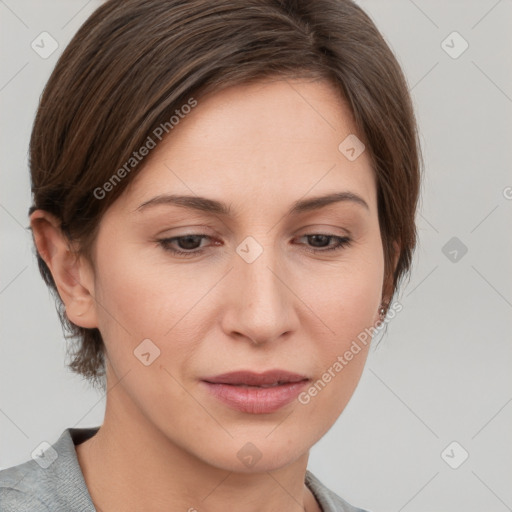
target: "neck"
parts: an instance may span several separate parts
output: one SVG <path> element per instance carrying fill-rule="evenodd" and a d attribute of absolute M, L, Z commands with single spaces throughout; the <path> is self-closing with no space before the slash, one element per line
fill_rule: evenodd
<path fill-rule="evenodd" d="M 132 403 L 127 401 L 119 385 L 108 393 L 104 423 L 95 436 L 76 447 L 77 456 L 90 494 L 95 507 L 103 512 L 112 512 L 120 510 L 124 512 L 168 510 L 223 512 L 228 508 L 250 512 L 267 512 L 279 510 L 322 512 L 313 495 L 304 482 L 308 457 L 307 453 L 285 467 L 270 471 L 250 472 L 237 472 L 217 467 L 213 463 L 202 459 L 189 451 L 186 446 L 179 446 L 166 436 L 136 410 Z"/>

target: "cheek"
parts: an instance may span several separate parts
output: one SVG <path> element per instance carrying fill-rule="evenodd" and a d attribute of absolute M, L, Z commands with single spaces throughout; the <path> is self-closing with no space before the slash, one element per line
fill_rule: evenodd
<path fill-rule="evenodd" d="M 104 246 L 104 251 L 98 261 L 96 292 L 98 319 L 98 324 L 112 363 L 118 375 L 130 369 L 140 370 L 142 365 L 133 355 L 144 340 L 149 339 L 154 345 L 148 344 L 159 358 L 157 362 L 170 366 L 191 356 L 196 347 L 195 340 L 200 339 L 199 326 L 204 330 L 208 324 L 203 312 L 205 308 L 202 299 L 219 278 L 214 272 L 199 274 L 186 273 L 170 266 L 166 268 L 150 264 L 134 249 L 119 244 L 112 249 Z M 172 338 L 172 353 L 168 350 Z"/>
<path fill-rule="evenodd" d="M 111 250 L 104 245 L 104 251 L 98 259 L 98 281 L 96 291 L 97 300 L 102 305 L 99 309 L 102 325 L 99 330 L 104 329 L 106 333 L 111 329 L 128 331 L 134 339 L 149 337 L 159 338 L 173 326 L 183 314 L 185 298 L 185 288 L 190 288 L 190 282 L 183 282 L 179 275 L 165 274 L 162 268 L 150 264 L 133 247 L 117 245 Z M 171 302 L 173 307 L 169 308 Z"/>
<path fill-rule="evenodd" d="M 136 253 L 116 244 L 110 247 L 104 243 L 102 252 L 98 251 L 96 297 L 98 304 L 98 325 L 112 362 L 122 359 L 126 362 L 133 363 L 130 358 L 133 354 L 133 350 L 145 339 L 157 340 L 159 332 L 169 329 L 173 323 L 173 318 L 169 316 L 169 311 L 164 311 L 165 297 L 172 290 L 166 290 L 150 266 L 135 258 Z"/>
<path fill-rule="evenodd" d="M 377 243 L 373 243 L 362 250 L 354 251 L 346 260 L 342 260 L 336 267 L 327 267 L 321 271 L 309 272 L 305 273 L 307 277 L 302 280 L 301 289 L 302 296 L 307 298 L 306 302 L 325 325 L 329 334 L 328 338 L 337 346 L 355 336 L 366 327 L 374 323 L 382 297 L 382 289 L 384 266 L 382 249 Z"/>
<path fill-rule="evenodd" d="M 309 410 L 311 417 L 318 418 L 319 425 L 334 421 L 348 403 L 360 379 L 367 357 L 377 313 L 381 298 L 384 267 L 382 249 L 377 245 L 364 252 L 358 254 L 357 259 L 335 273 L 330 273 L 330 280 L 325 280 L 322 286 L 313 286 L 312 282 L 318 279 L 312 277 L 303 284 L 303 290 L 310 290 L 308 303 L 325 325 L 323 337 L 311 331 L 311 339 L 316 339 L 316 380 L 299 398 L 299 402 Z"/>

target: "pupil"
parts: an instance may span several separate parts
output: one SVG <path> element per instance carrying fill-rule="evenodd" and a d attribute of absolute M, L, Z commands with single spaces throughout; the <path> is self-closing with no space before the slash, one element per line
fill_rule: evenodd
<path fill-rule="evenodd" d="M 329 244 L 324 244 L 316 245 L 315 241 L 323 241 L 328 242 L 328 238 L 330 238 L 326 235 L 311 235 L 310 238 L 313 239 L 313 245 L 322 247 Z"/>
<path fill-rule="evenodd" d="M 181 237 L 179 246 L 180 245 L 182 249 L 192 249 L 196 248 L 197 242 L 200 241 L 200 237 L 197 235 L 189 235 L 191 236 Z"/>

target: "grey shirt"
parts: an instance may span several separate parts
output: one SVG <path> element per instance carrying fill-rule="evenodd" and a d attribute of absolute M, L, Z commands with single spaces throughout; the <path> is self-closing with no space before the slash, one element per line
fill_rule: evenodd
<path fill-rule="evenodd" d="M 36 457 L 20 464 L 0 471 L 0 512 L 96 512 L 77 458 L 75 446 L 94 436 L 100 427 L 92 428 L 67 428 L 53 445 L 49 446 Z M 365 512 L 364 510 L 353 507 L 322 484 L 308 469 L 304 480 L 307 486 L 315 496 L 324 512 Z"/>

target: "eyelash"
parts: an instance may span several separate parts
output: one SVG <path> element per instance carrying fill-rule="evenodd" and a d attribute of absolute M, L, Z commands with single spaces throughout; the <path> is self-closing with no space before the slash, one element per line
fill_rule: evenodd
<path fill-rule="evenodd" d="M 180 257 L 191 257 L 203 254 L 206 249 L 198 249 L 191 251 L 183 251 L 178 249 L 172 248 L 170 244 L 174 241 L 189 237 L 212 238 L 207 235 L 199 234 L 191 234 L 193 233 L 175 237 L 157 240 L 158 244 L 166 251 Z M 318 233 L 303 235 L 299 238 L 318 236 L 322 236 L 337 240 L 337 244 L 326 249 L 307 249 L 307 251 L 316 254 L 335 251 L 338 251 L 351 245 L 352 240 L 348 237 L 343 237 L 330 234 Z"/>

